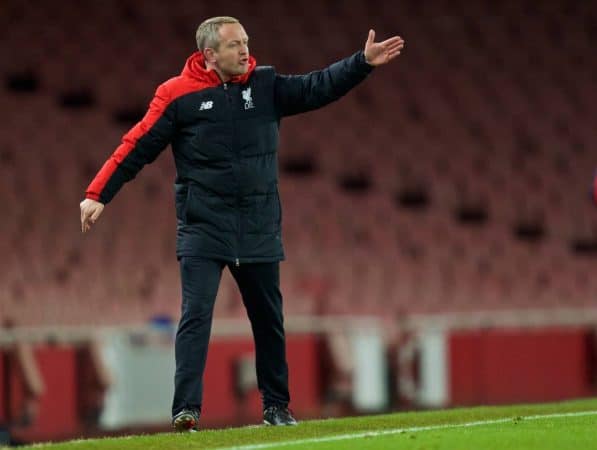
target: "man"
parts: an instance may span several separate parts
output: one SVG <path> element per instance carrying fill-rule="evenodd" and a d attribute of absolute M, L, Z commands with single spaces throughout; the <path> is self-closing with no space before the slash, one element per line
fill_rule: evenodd
<path fill-rule="evenodd" d="M 188 58 L 181 75 L 170 79 L 159 86 L 144 118 L 130 130 L 86 190 L 86 199 L 80 203 L 82 232 L 87 232 L 124 183 L 134 178 L 144 165 L 153 161 L 166 146 L 171 142 L 176 165 L 175 198 L 177 221 L 177 258 L 180 264 L 182 291 L 182 311 L 175 342 L 176 374 L 172 411 L 174 428 L 179 431 L 196 431 L 201 410 L 202 380 L 211 326 L 213 308 L 223 268 L 228 267 L 238 285 L 251 323 L 255 344 L 258 387 L 262 395 L 265 424 L 292 425 L 297 423 L 288 409 L 289 395 L 281 294 L 279 288 L 279 262 L 285 259 L 281 234 L 281 209 L 278 192 L 277 155 L 279 121 L 283 117 L 319 108 L 341 97 L 366 77 L 373 67 L 387 63 L 400 54 L 404 41 L 397 36 L 379 43 L 374 42 L 375 33 L 371 29 L 363 50 L 322 70 L 305 75 L 278 75 L 272 67 L 256 65 L 255 59 L 249 55 L 247 34 L 236 18 L 216 17 L 204 21 L 198 28 L 196 35 L 198 50 Z"/>

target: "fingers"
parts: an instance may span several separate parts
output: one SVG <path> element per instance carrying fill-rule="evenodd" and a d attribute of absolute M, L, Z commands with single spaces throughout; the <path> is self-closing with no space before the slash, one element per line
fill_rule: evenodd
<path fill-rule="evenodd" d="M 404 40 L 399 36 L 394 36 L 379 43 L 384 46 L 389 45 L 391 45 L 400 42 L 404 43 Z M 370 45 L 374 43 L 375 37 L 375 31 L 372 29 L 370 29 L 366 43 L 368 45 Z"/>
<path fill-rule="evenodd" d="M 400 53 L 404 46 L 403 44 L 399 44 L 387 48 L 385 51 L 390 54 L 396 53 L 396 52 Z"/>
<path fill-rule="evenodd" d="M 390 51 L 400 48 L 400 49 L 404 47 L 404 41 L 398 41 L 384 46 L 384 49 L 388 51 Z"/>
<path fill-rule="evenodd" d="M 384 46 L 384 50 L 388 61 L 389 61 L 399 55 L 404 47 L 404 41 L 400 38 L 396 39 L 392 38 L 393 39 L 388 40 L 390 43 Z"/>
<path fill-rule="evenodd" d="M 90 215 L 90 211 L 88 210 L 82 210 L 81 219 L 81 228 L 83 233 L 87 231 L 90 227 L 89 223 Z"/>
<path fill-rule="evenodd" d="M 385 47 L 391 47 L 395 45 L 404 45 L 405 41 L 399 36 L 395 36 L 393 37 L 388 39 L 380 43 L 380 44 Z"/>
<path fill-rule="evenodd" d="M 98 207 L 97 207 L 91 216 L 91 222 L 94 223 L 99 217 L 102 212 L 102 208 Z"/>
<path fill-rule="evenodd" d="M 81 222 L 81 230 L 84 234 L 89 228 L 88 220 L 84 218 Z"/>
<path fill-rule="evenodd" d="M 400 51 L 399 50 L 394 52 L 388 53 L 387 57 L 387 61 L 389 61 L 393 59 L 399 55 L 400 55 Z"/>
<path fill-rule="evenodd" d="M 87 212 L 86 214 L 87 209 L 85 206 L 85 201 L 82 201 L 80 204 L 80 210 L 81 230 L 84 234 L 85 230 L 85 225 L 87 218 Z"/>

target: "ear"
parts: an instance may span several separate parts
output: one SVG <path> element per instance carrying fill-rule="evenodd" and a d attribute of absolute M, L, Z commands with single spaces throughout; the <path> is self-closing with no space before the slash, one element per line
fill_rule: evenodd
<path fill-rule="evenodd" d="M 203 52 L 205 61 L 211 63 L 215 63 L 215 50 L 211 48 L 205 48 Z"/>

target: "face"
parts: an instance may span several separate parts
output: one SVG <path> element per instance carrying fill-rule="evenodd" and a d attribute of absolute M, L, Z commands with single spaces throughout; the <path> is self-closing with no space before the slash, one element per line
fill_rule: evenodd
<path fill-rule="evenodd" d="M 243 27 L 238 23 L 233 23 L 229 24 L 223 24 L 219 29 L 220 41 L 218 49 L 205 49 L 207 59 L 219 68 L 222 73 L 230 77 L 244 74 L 248 71 L 249 63 L 248 37 Z"/>

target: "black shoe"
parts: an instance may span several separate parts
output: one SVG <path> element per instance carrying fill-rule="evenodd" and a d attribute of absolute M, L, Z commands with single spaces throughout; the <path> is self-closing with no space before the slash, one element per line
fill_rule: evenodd
<path fill-rule="evenodd" d="M 172 421 L 172 425 L 174 429 L 178 432 L 197 432 L 198 430 L 199 415 L 198 411 L 191 409 L 187 409 L 185 408 L 173 417 Z"/>
<path fill-rule="evenodd" d="M 270 406 L 264 410 L 264 423 L 267 425 L 283 426 L 288 425 L 297 425 L 297 421 L 293 417 L 291 411 L 287 407 L 281 406 Z"/>

